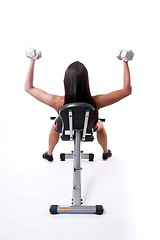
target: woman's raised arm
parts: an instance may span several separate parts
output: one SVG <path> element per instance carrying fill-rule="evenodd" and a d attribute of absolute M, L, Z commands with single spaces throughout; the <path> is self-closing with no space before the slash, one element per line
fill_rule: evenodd
<path fill-rule="evenodd" d="M 63 105 L 63 98 L 62 96 L 58 96 L 56 95 L 50 94 L 40 89 L 36 88 L 33 86 L 34 68 L 35 64 L 35 60 L 31 60 L 30 63 L 29 68 L 27 74 L 24 90 L 38 100 L 44 103 L 45 104 L 50 105 L 48 106 L 53 107 L 58 113 L 59 108 Z"/>
<path fill-rule="evenodd" d="M 107 94 L 97 95 L 93 97 L 97 105 L 98 110 L 99 109 L 107 106 L 117 102 L 126 97 L 130 95 L 132 91 L 130 76 L 130 72 L 128 64 L 128 62 L 123 61 L 124 69 L 123 87 L 123 89 L 115 91 L 112 92 Z"/>

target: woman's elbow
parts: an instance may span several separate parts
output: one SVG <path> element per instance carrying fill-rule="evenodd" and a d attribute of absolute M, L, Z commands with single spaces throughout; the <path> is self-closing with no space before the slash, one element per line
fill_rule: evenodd
<path fill-rule="evenodd" d="M 24 90 L 28 93 L 30 93 L 32 88 L 30 87 L 24 86 Z"/>
<path fill-rule="evenodd" d="M 126 97 L 132 94 L 132 87 L 131 86 L 129 87 L 131 88 L 125 89 L 125 97 Z"/>
<path fill-rule="evenodd" d="M 24 91 L 28 93 L 29 91 L 29 89 L 25 87 L 24 86 Z"/>
<path fill-rule="evenodd" d="M 132 94 L 132 86 L 130 86 L 130 88 L 128 90 L 128 96 Z"/>
<path fill-rule="evenodd" d="M 31 95 L 31 91 L 32 92 L 30 88 L 24 88 L 25 92 Z"/>

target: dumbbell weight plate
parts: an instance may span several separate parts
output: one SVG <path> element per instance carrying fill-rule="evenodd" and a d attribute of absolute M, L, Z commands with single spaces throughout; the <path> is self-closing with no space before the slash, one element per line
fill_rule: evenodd
<path fill-rule="evenodd" d="M 38 61 L 42 56 L 41 51 L 37 50 L 36 51 L 36 56 L 38 56 L 37 59 Z"/>
<path fill-rule="evenodd" d="M 133 58 L 134 54 L 132 50 L 125 50 L 121 53 L 121 57 L 124 61 L 128 62 L 126 61 L 131 61 Z"/>
<path fill-rule="evenodd" d="M 29 58 L 33 59 L 36 55 L 36 49 L 31 48 L 26 51 L 26 56 Z"/>
<path fill-rule="evenodd" d="M 31 48 L 26 51 L 26 55 L 28 58 L 33 59 L 37 58 L 37 60 L 41 58 L 42 56 L 41 51 Z"/>
<path fill-rule="evenodd" d="M 122 60 L 121 53 L 122 55 L 123 50 L 119 50 L 117 53 L 116 57 L 120 60 Z"/>

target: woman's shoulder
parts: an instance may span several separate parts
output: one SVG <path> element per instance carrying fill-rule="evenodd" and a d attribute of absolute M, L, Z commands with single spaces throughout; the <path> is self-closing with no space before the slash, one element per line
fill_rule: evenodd
<path fill-rule="evenodd" d="M 92 96 L 93 99 L 96 104 L 97 108 L 98 111 L 100 108 L 100 104 L 101 98 L 100 100 L 100 95 L 99 95 Z"/>
<path fill-rule="evenodd" d="M 59 112 L 59 110 L 64 104 L 64 96 L 62 96 L 54 95 L 54 101 L 53 106 L 54 104 L 53 108 L 58 112 Z"/>

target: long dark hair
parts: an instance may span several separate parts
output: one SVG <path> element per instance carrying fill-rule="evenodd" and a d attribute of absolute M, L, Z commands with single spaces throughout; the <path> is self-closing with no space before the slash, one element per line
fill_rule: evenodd
<path fill-rule="evenodd" d="M 88 72 L 85 66 L 81 63 L 77 61 L 70 64 L 65 73 L 64 81 L 65 97 L 65 104 L 75 102 L 83 102 L 91 104 L 96 110 L 96 116 L 94 120 L 94 123 L 95 125 L 98 120 L 98 113 L 96 104 L 94 100 L 91 95 L 90 90 L 89 83 Z"/>

